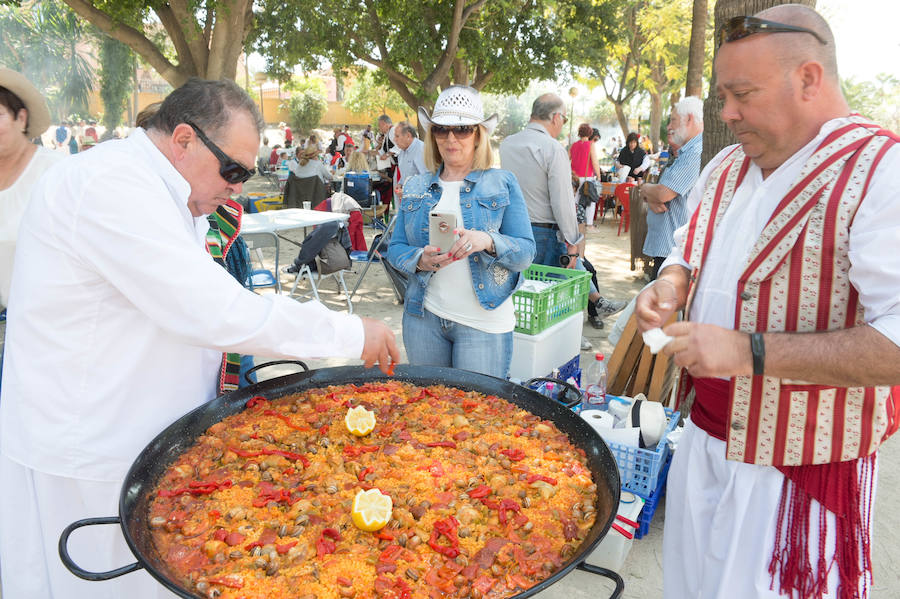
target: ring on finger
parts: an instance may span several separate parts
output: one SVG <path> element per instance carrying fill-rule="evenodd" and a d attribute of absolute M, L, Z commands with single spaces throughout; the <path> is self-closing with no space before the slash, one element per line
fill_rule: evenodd
<path fill-rule="evenodd" d="M 464 250 L 466 251 L 470 251 L 472 248 L 472 246 L 471 241 L 464 246 Z"/>

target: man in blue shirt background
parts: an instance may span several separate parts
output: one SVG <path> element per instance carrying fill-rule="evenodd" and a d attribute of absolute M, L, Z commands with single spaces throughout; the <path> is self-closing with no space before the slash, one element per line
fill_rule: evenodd
<path fill-rule="evenodd" d="M 648 204 L 647 222 L 648 228 L 642 253 L 653 258 L 652 279 L 656 279 L 660 267 L 674 246 L 673 234 L 676 229 L 684 225 L 690 216 L 686 207 L 687 198 L 699 175 L 702 151 L 703 109 L 702 101 L 694 96 L 689 96 L 676 103 L 672 110 L 668 127 L 668 142 L 681 148 L 673 162 L 671 157 L 657 184 L 645 183 L 640 186 L 639 196 Z"/>

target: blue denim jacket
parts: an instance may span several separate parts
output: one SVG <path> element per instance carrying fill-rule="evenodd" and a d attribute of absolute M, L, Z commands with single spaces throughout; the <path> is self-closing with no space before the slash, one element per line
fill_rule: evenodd
<path fill-rule="evenodd" d="M 479 302 L 486 310 L 494 309 L 509 297 L 522 282 L 521 272 L 532 263 L 535 247 L 529 218 L 522 193 L 515 176 L 507 170 L 490 169 L 468 173 L 460 190 L 460 204 L 464 229 L 486 231 L 493 239 L 496 257 L 482 251 L 468 255 L 473 287 Z M 410 276 L 405 298 L 406 310 L 414 315 L 420 316 L 424 314 L 425 289 L 433 273 L 429 271 L 415 272 L 418 262 L 429 240 L 429 212 L 439 201 L 442 193 L 437 173 L 424 173 L 411 178 L 406 182 L 387 256 L 392 265 Z"/>

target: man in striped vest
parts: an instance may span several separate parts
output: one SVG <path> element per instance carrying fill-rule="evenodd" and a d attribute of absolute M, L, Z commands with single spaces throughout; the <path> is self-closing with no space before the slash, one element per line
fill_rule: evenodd
<path fill-rule="evenodd" d="M 783 4 L 750 17 L 735 17 L 721 29 L 716 63 L 717 92 L 724 102 L 721 116 L 740 143 L 724 149 L 705 167 L 689 199 L 690 222 L 675 233 L 675 247 L 655 283 L 639 295 L 635 312 L 642 331 L 663 325 L 676 309 L 684 307 L 687 319 L 664 328 L 673 339 L 664 349 L 682 369 L 681 392 L 692 386 L 696 397 L 670 472 L 664 542 L 665 598 L 760 597 L 866 597 L 871 578 L 869 543 L 878 446 L 897 429 L 900 406 L 900 260 L 900 149 L 897 136 L 851 112 L 841 92 L 836 66 L 834 37 L 826 22 L 813 9 Z"/>

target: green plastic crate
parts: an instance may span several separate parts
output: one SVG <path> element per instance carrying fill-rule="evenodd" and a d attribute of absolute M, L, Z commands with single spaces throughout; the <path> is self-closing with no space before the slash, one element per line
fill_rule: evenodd
<path fill-rule="evenodd" d="M 586 308 L 589 292 L 590 273 L 579 270 L 533 264 L 524 273 L 525 279 L 552 282 L 552 286 L 539 292 L 517 290 L 513 295 L 516 319 L 515 332 L 531 335 L 537 334 L 573 314 Z"/>

